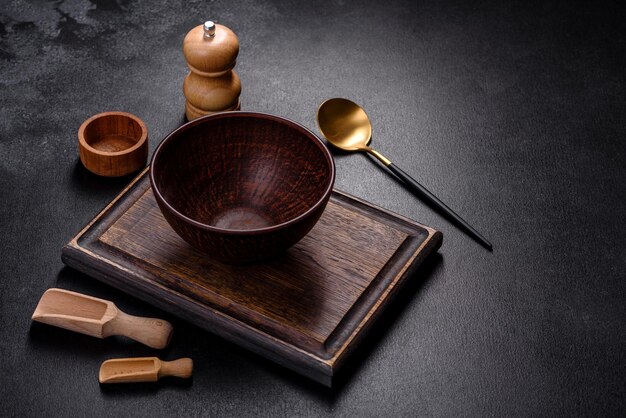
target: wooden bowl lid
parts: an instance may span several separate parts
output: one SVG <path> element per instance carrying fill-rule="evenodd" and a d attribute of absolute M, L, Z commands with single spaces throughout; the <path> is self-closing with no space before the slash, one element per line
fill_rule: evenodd
<path fill-rule="evenodd" d="M 210 77 L 218 76 L 225 73 L 234 67 L 239 50 L 239 42 L 237 37 L 228 27 L 218 24 L 209 21 L 192 29 L 186 36 L 183 42 L 183 53 L 191 71 L 201 76 Z M 208 35 L 213 31 L 213 36 Z"/>

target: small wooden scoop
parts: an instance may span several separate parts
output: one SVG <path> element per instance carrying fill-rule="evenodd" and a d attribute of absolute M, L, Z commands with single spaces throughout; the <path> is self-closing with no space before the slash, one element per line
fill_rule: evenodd
<path fill-rule="evenodd" d="M 182 378 L 187 378 L 191 377 L 193 370 L 193 361 L 189 358 L 183 358 L 172 361 L 163 361 L 155 357 L 145 357 L 141 358 L 124 358 L 107 360 L 101 364 L 99 375 L 99 383 L 121 383 L 144 382 L 155 382 L 162 377 L 169 376 L 174 376 Z"/>
<path fill-rule="evenodd" d="M 125 336 L 153 348 L 160 349 L 164 348 L 168 345 L 172 335 L 173 327 L 169 322 L 160 319 L 139 317 L 126 314 L 117 308 L 113 302 L 108 301 L 61 289 L 52 288 L 47 290 L 41 298 L 32 318 L 33 320 L 99 338 L 105 338 L 112 335 L 118 335 Z"/>

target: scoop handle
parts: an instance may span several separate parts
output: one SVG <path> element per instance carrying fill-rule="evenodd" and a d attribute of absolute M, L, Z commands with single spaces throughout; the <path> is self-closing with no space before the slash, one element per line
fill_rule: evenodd
<path fill-rule="evenodd" d="M 173 328 L 169 322 L 158 318 L 149 318 L 130 315 L 119 310 L 117 315 L 110 321 L 106 325 L 106 336 L 115 335 L 125 336 L 155 349 L 163 349 L 168 345 L 171 339 Z"/>
<path fill-rule="evenodd" d="M 181 378 L 188 378 L 192 376 L 193 370 L 193 362 L 191 358 L 182 358 L 172 361 L 161 361 L 161 367 L 159 371 L 159 377 L 169 376 L 173 376 Z"/>

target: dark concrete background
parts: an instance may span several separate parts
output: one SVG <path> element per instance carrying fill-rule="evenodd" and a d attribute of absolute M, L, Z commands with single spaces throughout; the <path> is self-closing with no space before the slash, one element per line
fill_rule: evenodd
<path fill-rule="evenodd" d="M 3 2 L 0 6 L 0 416 L 215 415 L 240 416 L 413 416 L 621 415 L 625 409 L 626 128 L 624 11 L 611 2 L 575 5 L 571 2 L 420 2 L 414 1 L 324 2 L 64 0 Z M 124 110 L 138 115 L 149 125 L 150 149 L 183 121 L 182 81 L 186 71 L 181 46 L 185 32 L 209 17 L 230 27 L 240 37 L 241 51 L 236 69 L 243 81 L 242 108 L 273 113 L 293 119 L 315 130 L 315 109 L 324 99 L 341 95 L 364 105 L 374 124 L 373 145 L 451 206 L 494 243 L 494 253 L 489 253 L 417 199 L 363 155 L 337 155 L 337 187 L 445 232 L 440 254 L 421 271 L 334 390 L 328 390 L 62 265 L 59 250 L 131 179 L 107 180 L 90 175 L 78 162 L 76 131 L 84 119 L 103 110 Z M 30 317 L 42 292 L 54 285 L 110 299 L 132 314 L 163 316 L 173 321 L 178 334 L 163 358 L 192 357 L 197 365 L 193 381 L 112 388 L 98 385 L 97 371 L 104 358 L 155 354 L 154 350 L 120 339 L 99 340 L 32 323 Z"/>

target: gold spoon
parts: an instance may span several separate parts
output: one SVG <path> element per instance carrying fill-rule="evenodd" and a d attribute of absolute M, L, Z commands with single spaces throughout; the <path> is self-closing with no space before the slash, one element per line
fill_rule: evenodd
<path fill-rule="evenodd" d="M 363 109 L 355 103 L 349 100 L 341 98 L 332 98 L 321 104 L 317 112 L 317 119 L 318 125 L 324 137 L 334 146 L 345 151 L 364 151 L 372 155 L 382 162 L 390 171 L 400 179 L 416 194 L 440 210 L 445 215 L 468 233 L 475 239 L 492 252 L 492 244 L 433 194 L 380 153 L 368 146 L 371 140 L 372 127 L 369 118 Z"/>

